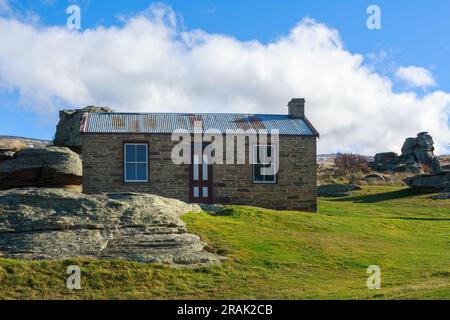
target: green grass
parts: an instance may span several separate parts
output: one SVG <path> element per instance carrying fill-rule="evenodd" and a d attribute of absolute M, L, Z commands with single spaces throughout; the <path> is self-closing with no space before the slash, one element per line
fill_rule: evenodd
<path fill-rule="evenodd" d="M 394 187 L 367 187 L 354 195 L 344 198 L 322 198 L 319 202 L 319 213 L 281 212 L 249 207 L 232 206 L 220 214 L 194 213 L 183 216 L 190 231 L 200 235 L 209 245 L 209 249 L 224 255 L 228 258 L 223 265 L 193 269 L 170 268 L 166 266 L 119 261 L 100 261 L 85 259 L 31 262 L 12 260 L 0 260 L 0 299 L 171 299 L 181 298 L 198 299 L 381 299 L 450 299 L 450 201 L 436 201 L 427 196 L 416 196 L 408 190 Z M 80 265 L 82 272 L 82 291 L 71 292 L 65 287 L 67 265 Z M 382 290 L 368 290 L 366 286 L 367 275 L 366 270 L 369 265 L 377 265 L 381 267 Z"/>

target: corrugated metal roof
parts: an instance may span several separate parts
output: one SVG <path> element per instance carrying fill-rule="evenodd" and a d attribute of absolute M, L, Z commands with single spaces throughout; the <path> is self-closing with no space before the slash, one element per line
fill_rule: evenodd
<path fill-rule="evenodd" d="M 247 114 L 221 113 L 189 114 L 149 113 L 87 113 L 81 128 L 81 133 L 171 133 L 177 129 L 181 129 L 194 132 L 194 122 L 201 122 L 204 131 L 211 129 L 216 129 L 223 133 L 227 130 L 269 130 L 279 130 L 280 135 L 318 136 L 318 132 L 314 128 L 307 119 L 294 119 L 287 115 Z"/>

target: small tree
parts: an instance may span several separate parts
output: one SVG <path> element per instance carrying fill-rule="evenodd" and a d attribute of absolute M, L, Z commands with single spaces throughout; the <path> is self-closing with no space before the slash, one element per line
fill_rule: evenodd
<path fill-rule="evenodd" d="M 339 169 L 349 172 L 364 172 L 366 173 L 370 171 L 367 158 L 361 155 L 357 154 L 346 153 L 344 154 L 338 154 L 334 160 L 335 166 Z"/>

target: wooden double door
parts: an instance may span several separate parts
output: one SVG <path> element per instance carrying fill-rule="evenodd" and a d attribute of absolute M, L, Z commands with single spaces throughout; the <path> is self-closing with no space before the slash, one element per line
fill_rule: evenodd
<path fill-rule="evenodd" d="M 197 148 L 198 150 L 193 146 L 191 149 L 192 150 L 191 155 L 190 178 L 190 202 L 195 203 L 200 203 L 209 204 L 213 203 L 213 171 L 212 164 L 208 164 L 208 157 L 202 154 L 206 145 L 203 145 L 202 148 Z"/>

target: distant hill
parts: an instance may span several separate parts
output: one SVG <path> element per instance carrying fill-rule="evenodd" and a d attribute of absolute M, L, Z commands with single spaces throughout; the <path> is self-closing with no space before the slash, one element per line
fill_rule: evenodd
<path fill-rule="evenodd" d="M 317 162 L 320 164 L 334 164 L 334 159 L 336 158 L 337 154 L 321 154 L 317 155 Z M 368 161 L 373 161 L 373 156 L 363 156 L 366 157 Z"/>
<path fill-rule="evenodd" d="M 19 149 L 24 147 L 35 148 L 41 148 L 46 146 L 50 144 L 51 142 L 52 141 L 45 140 L 35 139 L 23 137 L 0 135 L 0 148 L 8 149 L 9 148 L 14 149 L 12 148 L 17 148 Z"/>

